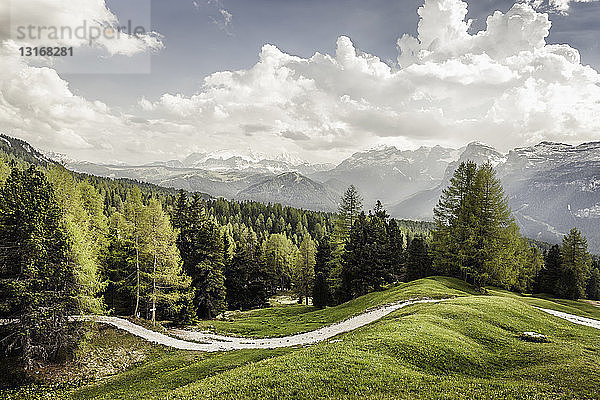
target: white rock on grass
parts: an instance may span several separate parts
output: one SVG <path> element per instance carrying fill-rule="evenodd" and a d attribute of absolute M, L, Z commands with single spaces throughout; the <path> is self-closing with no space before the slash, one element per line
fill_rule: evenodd
<path fill-rule="evenodd" d="M 548 338 L 544 335 L 536 332 L 523 332 L 520 336 L 522 340 L 539 343 L 548 342 Z"/>

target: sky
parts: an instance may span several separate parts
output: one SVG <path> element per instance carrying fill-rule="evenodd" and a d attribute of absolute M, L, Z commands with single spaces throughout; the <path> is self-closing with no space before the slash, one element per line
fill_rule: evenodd
<path fill-rule="evenodd" d="M 193 152 L 227 151 L 243 154 L 251 152 L 273 157 L 282 153 L 311 162 L 338 162 L 354 152 L 381 145 L 394 145 L 400 148 L 440 145 L 459 148 L 472 141 L 484 142 L 503 151 L 548 140 L 575 144 L 600 139 L 600 2 L 589 0 L 462 1 L 458 0 L 330 0 L 170 0 L 80 0 L 74 3 L 57 0 L 4 0 L 0 6 L 1 31 L 0 66 L 0 132 L 27 140 L 38 148 L 58 152 L 80 160 L 137 164 L 160 160 L 181 159 Z M 143 35 L 123 34 L 118 38 L 20 37 L 16 28 L 26 26 L 80 27 L 83 21 L 89 26 L 125 26 L 129 20 L 145 28 Z M 19 46 L 73 46 L 73 57 L 25 57 L 20 55 Z"/>

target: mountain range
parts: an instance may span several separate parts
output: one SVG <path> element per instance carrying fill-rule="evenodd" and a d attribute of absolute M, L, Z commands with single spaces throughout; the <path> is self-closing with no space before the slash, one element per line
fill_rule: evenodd
<path fill-rule="evenodd" d="M 556 243 L 571 227 L 578 226 L 587 236 L 592 250 L 600 253 L 600 142 L 585 143 L 580 145 L 544 142 L 534 146 L 513 149 L 504 153 L 482 143 L 474 142 L 460 149 L 454 149 L 438 146 L 421 148 L 414 150 L 401 150 L 394 147 L 382 147 L 356 153 L 336 165 L 306 163 L 291 157 L 272 159 L 229 153 L 194 153 L 182 159 L 143 165 L 106 165 L 72 160 L 57 154 L 45 153 L 45 159 L 52 159 L 77 172 L 107 177 L 134 179 L 166 187 L 206 193 L 213 196 L 239 200 L 252 200 L 268 203 L 278 203 L 300 208 L 329 211 L 335 211 L 340 196 L 350 184 L 354 184 L 363 195 L 365 208 L 370 209 L 379 198 L 393 217 L 420 220 L 431 220 L 433 208 L 460 162 L 470 160 L 480 163 L 491 161 L 503 185 L 514 215 L 524 234 L 531 238 Z M 30 157 L 36 152 L 26 142 L 22 142 L 21 152 Z M 0 145 L 6 144 L 8 137 L 3 136 Z"/>

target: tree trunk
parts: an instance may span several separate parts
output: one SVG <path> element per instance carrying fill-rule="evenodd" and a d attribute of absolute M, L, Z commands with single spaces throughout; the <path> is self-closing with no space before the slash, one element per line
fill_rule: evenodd
<path fill-rule="evenodd" d="M 137 216 L 134 220 L 135 228 L 135 236 L 136 258 L 136 303 L 134 315 L 135 319 L 139 317 L 139 313 L 140 291 L 140 278 L 139 255 L 139 244 L 138 240 L 137 221 Z"/>
<path fill-rule="evenodd" d="M 33 365 L 31 345 L 31 341 L 30 334 L 29 330 L 26 330 L 25 336 L 23 344 L 23 360 L 24 368 L 25 370 L 29 370 L 33 369 Z"/>
<path fill-rule="evenodd" d="M 152 318 L 153 326 L 157 325 L 156 324 L 156 273 L 157 257 L 155 252 L 154 256 L 153 275 L 153 282 L 152 303 Z"/>

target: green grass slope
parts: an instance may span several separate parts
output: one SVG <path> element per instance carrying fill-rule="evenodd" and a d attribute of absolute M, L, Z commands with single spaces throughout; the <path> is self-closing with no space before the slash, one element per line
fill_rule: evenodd
<path fill-rule="evenodd" d="M 451 399 L 495 398 L 544 399 L 600 398 L 600 353 L 599 332 L 591 328 L 578 326 L 545 314 L 516 299 L 486 296 L 471 296 L 437 304 L 419 305 L 401 310 L 378 322 L 343 336 L 341 342 L 327 342 L 271 359 L 248 365 L 180 388 L 171 393 L 171 399 L 238 399 L 291 398 L 314 399 L 337 398 L 372 399 L 393 398 L 420 399 L 440 398 Z M 522 341 L 518 336 L 525 331 L 537 331 L 550 337 L 550 343 L 533 343 Z"/>
<path fill-rule="evenodd" d="M 365 296 L 340 306 L 319 311 L 308 307 L 293 306 L 242 313 L 236 321 L 215 325 L 222 332 L 263 336 L 278 335 L 316 328 L 381 304 L 414 297 L 456 298 L 441 303 L 413 305 L 399 310 L 372 324 L 313 346 L 295 349 L 249 350 L 212 354 L 183 352 L 152 345 L 152 356 L 121 373 L 74 390 L 61 391 L 59 398 L 90 399 L 389 399 L 600 399 L 600 331 L 588 327 L 575 325 L 535 309 L 528 303 L 544 302 L 543 306 L 573 313 L 585 313 L 585 302 L 567 303 L 521 296 L 493 290 L 489 296 L 476 296 L 464 282 L 446 278 L 431 278 L 397 286 L 386 291 Z M 549 337 L 549 343 L 529 343 L 518 338 L 523 331 L 536 331 Z"/>
<path fill-rule="evenodd" d="M 435 277 L 401 284 L 381 292 L 371 293 L 337 306 L 319 310 L 313 306 L 299 305 L 283 306 L 233 313 L 231 320 L 219 320 L 203 321 L 195 327 L 200 330 L 210 330 L 222 334 L 247 337 L 270 337 L 285 336 L 314 330 L 364 312 L 368 309 L 402 300 L 427 297 L 435 299 L 464 296 L 471 295 L 475 293 L 470 286 L 461 280 L 445 277 Z"/>

